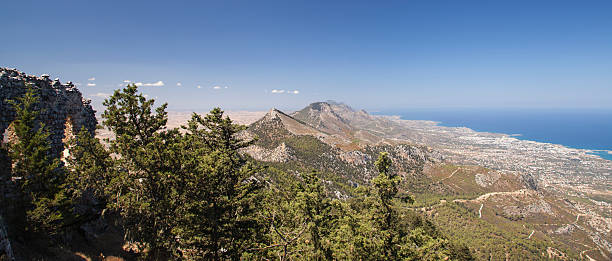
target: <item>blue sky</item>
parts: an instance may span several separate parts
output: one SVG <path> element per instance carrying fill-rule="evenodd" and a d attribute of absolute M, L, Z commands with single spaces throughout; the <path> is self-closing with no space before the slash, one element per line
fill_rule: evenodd
<path fill-rule="evenodd" d="M 290 1 L 20 1 L 2 4 L 0 19 L 3 37 L 0 43 L 0 66 L 14 67 L 31 74 L 47 73 L 62 80 L 81 83 L 80 88 L 99 111 L 102 98 L 128 80 L 142 83 L 142 92 L 168 103 L 170 110 L 206 110 L 218 105 L 227 110 L 297 109 L 315 101 L 332 99 L 370 110 L 423 108 L 612 108 L 612 1 Z"/>

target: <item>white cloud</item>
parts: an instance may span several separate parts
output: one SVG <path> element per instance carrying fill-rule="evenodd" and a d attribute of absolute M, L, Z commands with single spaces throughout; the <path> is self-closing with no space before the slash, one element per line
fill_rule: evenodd
<path fill-rule="evenodd" d="M 92 95 L 89 96 L 94 97 L 103 98 L 107 98 L 111 95 L 108 93 L 104 93 L 100 92 Z"/>
<path fill-rule="evenodd" d="M 290 94 L 298 94 L 300 93 L 299 90 L 286 90 L 278 89 L 275 89 L 271 90 L 271 93 L 276 94 L 281 94 L 285 93 Z"/>
<path fill-rule="evenodd" d="M 226 89 L 228 89 L 228 86 L 223 87 Z"/>
<path fill-rule="evenodd" d="M 94 83 L 87 83 L 87 86 L 92 87 L 97 85 Z"/>
<path fill-rule="evenodd" d="M 148 87 L 160 87 L 165 85 L 163 81 L 156 81 L 158 82 L 150 83 L 145 83 L 139 82 L 135 83 L 135 85 L 141 87 L 139 86 Z"/>
<path fill-rule="evenodd" d="M 199 85 L 196 87 L 199 89 L 203 88 Z"/>
<path fill-rule="evenodd" d="M 123 80 L 122 83 L 120 83 L 116 86 L 120 87 L 124 87 L 129 84 L 133 82 L 130 80 Z"/>
<path fill-rule="evenodd" d="M 217 90 L 223 88 L 220 86 L 216 86 L 212 87 L 213 89 Z"/>
<path fill-rule="evenodd" d="M 179 87 L 183 85 L 182 84 L 181 82 L 177 82 L 177 84 L 175 84 Z"/>
<path fill-rule="evenodd" d="M 97 79 L 94 77 L 92 77 L 87 80 L 91 81 L 95 81 Z"/>

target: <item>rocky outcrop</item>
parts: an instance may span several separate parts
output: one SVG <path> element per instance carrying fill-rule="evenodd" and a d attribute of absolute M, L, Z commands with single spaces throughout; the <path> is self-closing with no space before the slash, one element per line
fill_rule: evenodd
<path fill-rule="evenodd" d="M 483 174 L 479 173 L 475 175 L 475 181 L 479 186 L 483 187 L 487 187 L 491 186 L 497 182 L 500 179 L 501 175 L 499 172 L 494 171 L 490 171 L 488 172 Z"/>
<path fill-rule="evenodd" d="M 343 152 L 339 154 L 339 158 L 346 162 L 350 164 L 357 165 L 367 165 L 373 163 L 372 156 L 360 151 L 346 151 L 348 152 Z"/>
<path fill-rule="evenodd" d="M 59 157 L 64 149 L 64 144 L 70 136 L 79 131 L 83 126 L 93 134 L 97 123 L 95 116 L 95 112 L 92 107 L 89 100 L 84 99 L 81 93 L 72 82 L 62 83 L 57 79 L 51 80 L 49 76 L 44 74 L 40 76 L 30 75 L 20 72 L 15 69 L 4 68 L 0 68 L 0 140 L 5 140 L 3 135 L 8 134 L 9 136 L 6 140 L 11 141 L 10 130 L 6 131 L 9 126 L 15 119 L 15 111 L 7 101 L 15 99 L 22 96 L 26 91 L 26 85 L 31 85 L 38 93 L 40 101 L 36 106 L 36 110 L 40 112 L 39 119 L 45 126 L 50 133 L 50 140 L 52 152 L 52 156 Z"/>
<path fill-rule="evenodd" d="M 524 218 L 524 217 L 531 216 L 538 214 L 546 214 L 554 216 L 555 215 L 550 205 L 545 201 L 541 199 L 533 203 L 525 206 L 507 206 L 503 207 L 504 214 L 508 216 Z"/>
<path fill-rule="evenodd" d="M 287 162 L 291 160 L 295 160 L 294 152 L 283 142 L 275 148 L 271 150 L 257 145 L 253 145 L 243 149 L 241 152 L 245 153 L 257 160 L 267 162 Z"/>
<path fill-rule="evenodd" d="M 538 188 L 539 188 L 537 179 L 531 174 L 523 174 L 520 176 L 522 181 L 525 185 L 528 188 L 534 190 L 538 190 Z"/>
<path fill-rule="evenodd" d="M 573 224 L 567 224 L 561 227 L 560 227 L 553 231 L 552 230 L 548 233 L 561 234 L 569 234 L 573 233 L 576 228 L 577 227 Z"/>

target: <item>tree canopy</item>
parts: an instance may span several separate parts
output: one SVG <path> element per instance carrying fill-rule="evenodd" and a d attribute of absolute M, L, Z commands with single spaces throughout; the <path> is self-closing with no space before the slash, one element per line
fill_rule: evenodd
<path fill-rule="evenodd" d="M 155 101 L 139 93 L 136 85 L 130 84 L 104 101 L 106 109 L 102 114 L 102 126 L 113 133 L 115 137 L 101 141 L 83 128 L 68 145 L 70 152 L 65 168 L 57 159 L 49 158 L 48 134 L 37 119 L 35 91 L 31 90 L 24 97 L 12 102 L 18 116 L 14 126 L 20 141 L 9 148 L 13 176 L 22 178 L 18 183 L 25 202 L 28 226 L 55 235 L 64 226 L 78 226 L 92 219 L 83 216 L 115 215 L 128 243 L 136 246 L 139 258 L 151 260 L 181 259 L 190 260 L 237 260 L 241 259 L 322 260 L 346 259 L 351 260 L 436 260 L 448 258 L 469 259 L 452 255 L 453 246 L 432 224 L 402 206 L 406 203 L 397 197 L 402 178 L 393 169 L 393 162 L 386 152 L 381 153 L 375 165 L 379 175 L 371 180 L 371 186 L 358 186 L 349 198 L 337 198 L 319 171 L 301 171 L 295 175 L 253 160 L 240 151 L 253 144 L 253 140 L 245 140 L 241 134 L 245 127 L 234 123 L 221 109 L 215 108 L 204 116 L 194 113 L 186 125 L 175 129 L 167 129 L 167 103 L 155 108 Z M 91 207 L 89 212 L 78 211 L 83 205 Z"/>

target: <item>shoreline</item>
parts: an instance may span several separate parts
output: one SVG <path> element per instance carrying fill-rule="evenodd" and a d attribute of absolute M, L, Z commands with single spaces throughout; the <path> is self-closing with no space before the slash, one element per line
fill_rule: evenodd
<path fill-rule="evenodd" d="M 393 120 L 398 120 L 404 122 L 417 123 L 421 123 L 427 125 L 438 127 L 457 129 L 466 129 L 478 134 L 501 135 L 505 137 L 512 138 L 519 140 L 563 147 L 568 149 L 581 151 L 587 155 L 595 156 L 603 160 L 612 161 L 612 149 L 598 149 L 582 148 L 578 148 L 563 144 L 559 143 L 555 143 L 535 140 L 527 138 L 522 134 L 514 133 L 516 134 L 511 134 L 499 132 L 481 131 L 473 129 L 468 126 L 450 126 L 444 125 L 442 121 L 430 120 L 421 120 L 405 119 L 400 115 L 392 115 L 378 114 L 374 116 L 381 116 Z"/>

